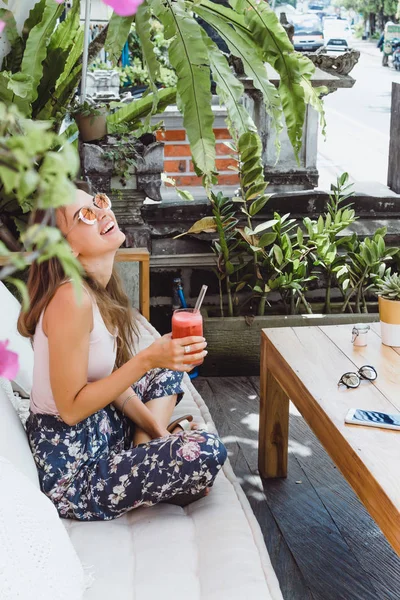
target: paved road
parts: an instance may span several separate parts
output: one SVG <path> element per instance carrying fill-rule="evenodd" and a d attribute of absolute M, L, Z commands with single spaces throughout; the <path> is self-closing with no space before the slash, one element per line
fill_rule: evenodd
<path fill-rule="evenodd" d="M 400 82 L 400 72 L 396 72 L 393 67 L 385 68 L 381 66 L 381 54 L 372 44 L 365 42 L 354 42 L 354 46 L 361 51 L 360 61 L 353 70 L 351 74 L 356 80 L 354 88 L 339 90 L 328 96 L 325 100 L 326 115 L 328 127 L 326 142 L 320 135 L 319 144 L 318 166 L 320 173 L 319 187 L 327 189 L 336 176 L 344 171 L 348 171 L 353 181 L 361 182 L 378 182 L 386 186 L 387 174 L 390 122 L 391 89 L 392 81 Z"/>

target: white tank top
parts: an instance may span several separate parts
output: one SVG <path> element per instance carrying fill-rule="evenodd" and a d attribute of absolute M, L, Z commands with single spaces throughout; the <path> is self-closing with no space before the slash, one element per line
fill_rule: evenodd
<path fill-rule="evenodd" d="M 55 415 L 59 415 L 53 396 L 50 381 L 48 339 L 43 330 L 42 324 L 44 315 L 43 311 L 37 324 L 33 340 L 34 354 L 33 384 L 31 393 L 30 410 L 34 413 L 39 413 Z M 111 374 L 114 368 L 116 356 L 116 337 L 109 332 L 105 324 L 95 301 L 84 287 L 85 292 L 91 297 L 93 309 L 93 328 L 90 334 L 87 382 L 92 382 L 100 380 Z"/>

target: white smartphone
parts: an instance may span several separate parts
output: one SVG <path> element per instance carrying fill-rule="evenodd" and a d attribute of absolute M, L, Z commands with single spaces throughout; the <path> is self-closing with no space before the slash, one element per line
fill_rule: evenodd
<path fill-rule="evenodd" d="M 382 412 L 357 409 L 354 408 L 349 410 L 344 421 L 350 424 L 356 424 L 360 425 L 400 430 L 400 414 L 390 414 Z"/>

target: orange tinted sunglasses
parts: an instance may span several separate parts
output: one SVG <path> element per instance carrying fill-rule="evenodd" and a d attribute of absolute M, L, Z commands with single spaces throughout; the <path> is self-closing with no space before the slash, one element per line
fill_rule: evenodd
<path fill-rule="evenodd" d="M 85 206 L 78 210 L 74 217 L 74 221 L 77 215 L 79 220 L 86 224 L 90 225 L 94 225 L 97 221 L 97 216 L 95 211 L 89 206 Z M 106 210 L 110 210 L 112 206 L 111 201 L 107 195 L 103 193 L 97 193 L 93 198 L 93 204 L 96 208 Z M 67 236 L 76 224 L 76 221 L 72 226 L 65 235 L 65 237 Z"/>

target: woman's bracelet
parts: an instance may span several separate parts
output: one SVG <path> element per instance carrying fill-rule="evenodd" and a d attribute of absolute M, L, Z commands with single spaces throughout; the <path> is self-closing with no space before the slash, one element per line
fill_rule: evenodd
<path fill-rule="evenodd" d="M 125 417 L 124 409 L 127 402 L 137 394 L 133 393 L 132 392 L 123 402 L 121 408 L 122 415 L 124 415 Z"/>

